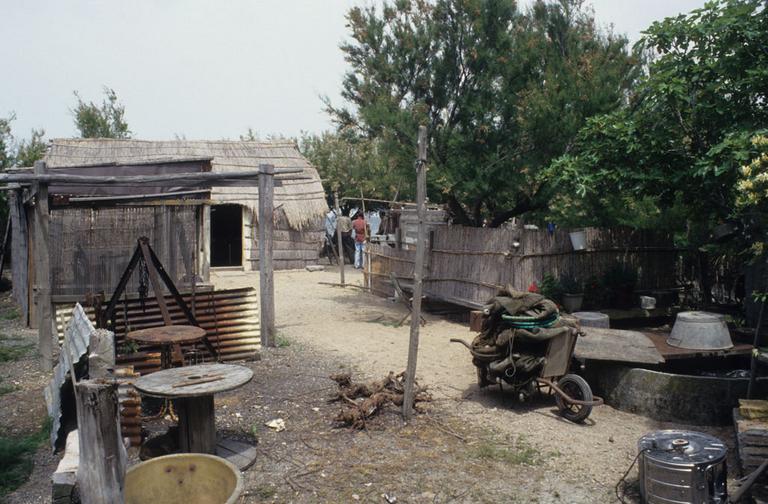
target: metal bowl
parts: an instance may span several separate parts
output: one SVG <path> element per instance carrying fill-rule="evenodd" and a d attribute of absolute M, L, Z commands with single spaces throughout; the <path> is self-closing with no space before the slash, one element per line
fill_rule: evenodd
<path fill-rule="evenodd" d="M 688 349 L 700 350 L 722 350 L 732 348 L 733 344 L 723 315 L 699 311 L 679 312 L 667 343 L 671 346 Z"/>

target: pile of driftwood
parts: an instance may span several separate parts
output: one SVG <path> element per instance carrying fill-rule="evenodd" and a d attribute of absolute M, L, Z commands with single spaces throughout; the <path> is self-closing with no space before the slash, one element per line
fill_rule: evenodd
<path fill-rule="evenodd" d="M 338 384 L 338 391 L 328 402 L 342 402 L 341 410 L 333 420 L 340 426 L 350 426 L 356 429 L 362 429 L 366 427 L 366 421 L 378 413 L 387 404 L 398 406 L 403 406 L 404 382 L 404 371 L 396 375 L 391 371 L 385 379 L 364 383 L 354 383 L 350 373 L 331 374 L 330 378 Z M 431 395 L 414 381 L 414 402 L 413 407 L 415 411 L 421 412 L 418 403 L 431 400 Z"/>

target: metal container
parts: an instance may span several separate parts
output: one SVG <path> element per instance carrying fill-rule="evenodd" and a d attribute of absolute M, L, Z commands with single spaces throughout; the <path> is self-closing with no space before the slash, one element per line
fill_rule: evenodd
<path fill-rule="evenodd" d="M 585 327 L 610 328 L 610 320 L 608 315 L 600 312 L 575 312 L 571 314 L 579 320 L 581 326 Z"/>
<path fill-rule="evenodd" d="M 647 434 L 638 441 L 639 461 L 639 475 L 641 502 L 647 504 L 725 504 L 727 500 L 727 490 L 726 486 L 727 474 L 726 462 L 727 448 L 722 441 L 706 434 L 692 431 L 670 430 L 663 430 Z"/>
<path fill-rule="evenodd" d="M 679 312 L 667 343 L 671 346 L 688 349 L 721 350 L 732 348 L 733 345 L 728 328 L 723 315 L 699 311 Z"/>

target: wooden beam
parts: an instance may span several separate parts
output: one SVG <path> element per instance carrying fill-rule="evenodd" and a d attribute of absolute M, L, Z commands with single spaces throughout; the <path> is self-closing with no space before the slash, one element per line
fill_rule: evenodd
<path fill-rule="evenodd" d="M 126 463 L 126 455 L 121 439 L 117 394 L 117 384 L 107 383 L 86 380 L 75 384 L 80 455 L 77 473 L 81 500 L 83 504 L 120 504 L 124 502 L 123 491 Z"/>
<path fill-rule="evenodd" d="M 275 318 L 274 295 L 273 260 L 274 196 L 274 178 L 275 170 L 273 165 L 259 165 L 259 213 L 258 217 L 259 235 L 259 265 L 260 287 L 260 317 L 261 343 L 265 346 L 275 346 Z"/>
<path fill-rule="evenodd" d="M 186 186 L 227 185 L 243 181 L 250 182 L 245 185 L 257 185 L 257 181 L 260 171 L 250 171 L 220 173 L 198 172 L 156 175 L 108 176 L 89 176 L 53 173 L 49 172 L 21 173 L 0 173 L 0 183 L 40 183 L 62 185 L 139 185 L 172 186 L 182 187 Z M 286 175 L 302 173 L 304 169 L 296 168 L 281 168 L 274 171 L 273 175 Z M 292 179 L 294 177 L 287 177 L 280 180 Z"/>
<path fill-rule="evenodd" d="M 336 227 L 337 245 L 338 261 L 340 276 L 340 283 L 343 288 L 345 285 L 345 278 L 344 255 L 344 249 L 341 230 L 339 226 L 339 219 L 342 215 L 337 192 L 334 192 L 334 201 L 335 211 L 337 212 L 336 219 Z"/>
<path fill-rule="evenodd" d="M 34 213 L 35 217 L 35 285 L 34 289 L 35 297 L 37 326 L 39 338 L 38 346 L 41 368 L 44 372 L 52 370 L 54 357 L 54 325 L 51 295 L 50 243 L 49 223 L 48 186 L 44 181 L 36 182 L 35 192 L 37 196 Z M 44 161 L 36 161 L 34 167 L 35 173 L 43 178 L 48 169 Z"/>
<path fill-rule="evenodd" d="M 416 164 L 417 176 L 417 233 L 416 252 L 414 270 L 414 281 L 408 359 L 405 377 L 405 384 L 403 404 L 403 416 L 405 420 L 411 419 L 413 412 L 414 386 L 418 352 L 423 284 L 424 259 L 426 250 L 426 166 L 427 144 L 427 131 L 426 126 L 420 126 L 418 134 L 418 159 Z"/>

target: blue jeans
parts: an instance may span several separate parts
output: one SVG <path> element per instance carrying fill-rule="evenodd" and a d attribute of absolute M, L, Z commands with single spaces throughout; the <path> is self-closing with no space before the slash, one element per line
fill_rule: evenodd
<path fill-rule="evenodd" d="M 354 264 L 355 268 L 363 268 L 363 254 L 365 243 L 355 241 L 355 262 Z"/>

